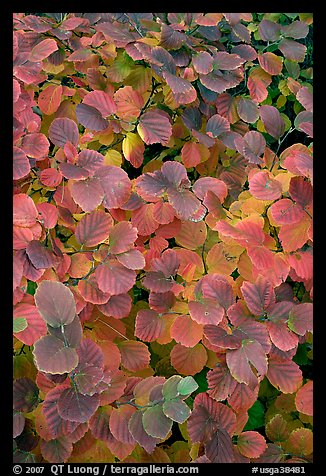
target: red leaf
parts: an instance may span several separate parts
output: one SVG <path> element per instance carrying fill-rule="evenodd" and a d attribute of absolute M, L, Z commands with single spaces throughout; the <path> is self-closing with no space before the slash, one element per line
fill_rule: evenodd
<path fill-rule="evenodd" d="M 80 280 L 78 283 L 78 290 L 85 301 L 89 302 L 93 304 L 105 304 L 108 300 L 110 298 L 110 294 L 106 293 L 99 289 L 96 277 L 93 273 L 87 280 Z"/>
<path fill-rule="evenodd" d="M 310 89 L 306 86 L 300 88 L 296 95 L 296 99 L 300 102 L 307 111 L 312 112 L 313 112 L 313 94 Z"/>
<path fill-rule="evenodd" d="M 117 111 L 117 115 L 121 118 L 127 121 L 133 121 L 139 117 L 141 110 L 144 105 L 144 100 L 141 94 L 130 86 L 126 86 L 117 90 L 114 95 L 114 99 L 116 103 Z"/>
<path fill-rule="evenodd" d="M 104 191 L 105 195 L 103 202 L 104 206 L 109 209 L 114 208 L 112 209 L 119 208 L 128 201 L 131 195 L 131 182 L 126 172 L 120 168 L 115 166 L 103 166 L 96 170 L 95 176 L 99 181 Z"/>
<path fill-rule="evenodd" d="M 35 294 L 35 302 L 39 311 L 46 322 L 53 327 L 58 327 L 70 324 L 74 319 L 76 315 L 76 306 L 74 296 L 68 287 L 59 282 L 44 280 L 39 284 Z"/>
<path fill-rule="evenodd" d="M 211 136 L 209 137 L 213 137 L 215 138 L 219 136 L 223 133 L 230 131 L 230 125 L 229 121 L 225 118 L 218 114 L 214 114 L 216 115 L 211 116 L 209 120 L 207 122 L 206 129 L 206 133 Z"/>
<path fill-rule="evenodd" d="M 49 115 L 55 113 L 58 109 L 60 105 L 63 92 L 63 88 L 62 85 L 50 85 L 43 89 L 40 93 L 38 99 L 38 105 L 40 109 L 44 114 Z"/>
<path fill-rule="evenodd" d="M 23 193 L 13 195 L 13 224 L 24 227 L 30 227 L 35 224 L 38 216 L 38 212 L 36 207 L 31 197 Z"/>
<path fill-rule="evenodd" d="M 13 149 L 13 180 L 17 180 L 24 177 L 29 174 L 29 173 L 31 169 L 29 160 L 23 150 L 19 148 L 14 146 Z"/>
<path fill-rule="evenodd" d="M 291 360 L 287 360 L 281 361 L 269 358 L 268 370 L 266 375 L 271 384 L 281 391 L 283 393 L 293 393 L 301 386 L 302 382 L 302 373 L 299 367 L 296 363 Z"/>
<path fill-rule="evenodd" d="M 268 133 L 274 137 L 274 138 L 278 139 L 284 134 L 285 128 L 285 123 L 277 108 L 273 106 L 268 105 L 260 106 L 259 112 L 266 131 Z"/>
<path fill-rule="evenodd" d="M 164 71 L 163 76 L 171 90 L 174 98 L 177 103 L 182 104 L 186 104 L 191 103 L 196 100 L 197 96 L 196 90 L 188 80 L 179 77 L 172 74 L 167 71 Z"/>
<path fill-rule="evenodd" d="M 132 300 L 128 293 L 123 293 L 123 294 L 111 296 L 109 300 L 104 304 L 98 305 L 98 309 L 106 316 L 111 316 L 117 319 L 120 319 L 128 316 L 130 312 L 132 303 Z"/>
<path fill-rule="evenodd" d="M 62 179 L 62 175 L 60 172 L 53 168 L 48 168 L 42 170 L 39 177 L 40 178 L 40 182 L 44 185 L 52 188 L 57 186 L 61 183 Z"/>
<path fill-rule="evenodd" d="M 46 58 L 52 53 L 57 50 L 58 50 L 58 46 L 57 42 L 53 39 L 45 39 L 38 43 L 33 48 L 30 54 L 29 59 L 31 61 L 36 62 L 41 61 Z"/>
<path fill-rule="evenodd" d="M 300 412 L 306 415 L 313 416 L 313 382 L 312 380 L 308 380 L 297 392 L 295 397 L 295 401 L 296 409 Z"/>
<path fill-rule="evenodd" d="M 155 232 L 159 228 L 159 223 L 155 219 L 153 215 L 154 213 L 154 204 L 150 203 L 151 204 L 145 204 L 140 207 L 136 210 L 134 212 L 132 216 L 131 221 L 132 225 L 136 227 L 139 235 L 143 236 L 149 235 Z"/>
<path fill-rule="evenodd" d="M 280 42 L 278 46 L 279 49 L 287 59 L 298 62 L 303 62 L 306 54 L 307 47 L 304 45 L 293 40 L 284 38 Z"/>
<path fill-rule="evenodd" d="M 272 176 L 269 172 L 265 171 L 260 171 L 252 175 L 249 179 L 249 190 L 252 195 L 256 198 L 262 200 L 275 200 L 281 197 L 282 191 L 282 186 L 280 182 L 272 178 Z"/>
<path fill-rule="evenodd" d="M 88 247 L 96 246 L 100 243 L 104 242 L 109 236 L 113 224 L 113 220 L 110 214 L 105 212 L 102 210 L 95 210 L 88 214 L 85 214 L 78 224 L 76 228 L 75 235 L 78 242 L 79 243 Z"/>
<path fill-rule="evenodd" d="M 212 71 L 213 67 L 213 58 L 208 52 L 204 51 L 199 52 L 193 56 L 192 61 L 194 68 L 198 73 L 203 74 L 207 74 Z"/>
<path fill-rule="evenodd" d="M 73 145 L 77 145 L 79 140 L 79 133 L 78 128 L 75 122 L 71 119 L 65 117 L 63 118 L 58 118 L 54 119 L 49 128 L 48 136 L 52 143 L 60 147 L 64 147 L 64 146 L 69 140 Z"/>
<path fill-rule="evenodd" d="M 255 431 L 247 431 L 242 433 L 238 436 L 237 445 L 239 452 L 243 455 L 249 458 L 257 458 L 262 455 L 266 448 L 267 447 L 265 439 L 261 434 Z"/>
<path fill-rule="evenodd" d="M 111 432 L 116 439 L 121 442 L 125 444 L 133 444 L 135 441 L 132 435 L 129 430 L 128 425 L 132 415 L 137 411 L 133 406 L 129 405 L 125 405 L 118 408 L 113 408 L 112 412 L 110 416 L 109 425 Z"/>
<path fill-rule="evenodd" d="M 234 434 L 236 427 L 236 415 L 226 404 L 219 403 L 214 400 L 206 393 L 203 392 L 195 396 L 193 409 L 192 413 L 188 420 L 187 427 L 191 442 L 208 442 L 218 428 L 222 428 L 227 431 L 230 436 Z"/>
<path fill-rule="evenodd" d="M 69 187 L 71 192 L 71 195 L 76 204 L 80 206 L 84 212 L 91 212 L 101 204 L 105 196 L 103 188 L 100 182 L 97 178 L 92 177 L 88 179 L 69 183 Z"/>
<path fill-rule="evenodd" d="M 99 289 L 105 293 L 109 293 L 111 295 L 115 295 L 119 294 L 126 293 L 132 288 L 135 283 L 136 279 L 136 272 L 133 270 L 127 269 L 114 258 L 110 258 L 98 266 L 95 271 L 95 275 L 98 283 Z"/>
<path fill-rule="evenodd" d="M 159 338 L 163 331 L 165 325 L 164 320 L 158 313 L 153 310 L 149 309 L 141 309 L 137 314 L 135 324 L 135 336 L 142 340 L 147 342 L 151 342 Z"/>
<path fill-rule="evenodd" d="M 26 319 L 27 323 L 27 327 L 23 331 L 14 334 L 20 341 L 29 346 L 33 345 L 40 337 L 47 334 L 47 329 L 46 324 L 36 307 L 30 304 L 26 303 L 21 303 L 16 306 L 13 314 L 14 318 L 22 318 Z"/>
<path fill-rule="evenodd" d="M 214 434 L 211 439 L 206 442 L 205 447 L 206 452 L 205 453 L 209 459 L 213 463 L 235 463 L 234 458 L 235 459 L 233 446 L 231 438 L 227 431 L 222 428 L 218 428 Z"/>
<path fill-rule="evenodd" d="M 142 253 L 137 249 L 132 249 L 116 256 L 117 260 L 124 266 L 129 269 L 138 270 L 144 268 L 146 263 L 145 259 Z"/>
<path fill-rule="evenodd" d="M 240 118 L 246 122 L 250 123 L 254 123 L 258 120 L 259 116 L 259 111 L 258 107 L 255 102 L 250 99 L 244 98 L 240 98 L 239 102 L 237 104 L 237 111 L 239 115 Z"/>
<path fill-rule="evenodd" d="M 137 238 L 137 229 L 130 224 L 132 223 L 125 221 L 121 221 L 121 222 L 113 226 L 110 231 L 109 240 L 109 251 L 114 254 L 125 253 L 123 252 L 129 251 L 132 247 Z"/>
<path fill-rule="evenodd" d="M 73 388 L 65 388 L 59 397 L 57 406 L 59 414 L 64 420 L 75 421 L 82 423 L 88 421 L 98 408 L 99 404 L 99 397 L 96 393 L 92 396 L 87 395 L 83 395 L 77 391 Z"/>
<path fill-rule="evenodd" d="M 297 334 L 303 336 L 308 331 L 313 332 L 313 303 L 301 303 L 292 307 L 289 314 L 288 320 L 288 324 L 289 328 Z"/>
<path fill-rule="evenodd" d="M 224 311 L 223 307 L 218 304 L 215 299 L 204 299 L 206 298 L 200 300 L 200 302 L 190 301 L 188 305 L 189 307 L 189 313 L 193 320 L 199 324 L 212 324 L 217 326 L 222 320 L 224 316 Z"/>
<path fill-rule="evenodd" d="M 43 159 L 49 152 L 49 147 L 50 143 L 46 137 L 43 133 L 34 133 L 30 134 L 26 134 L 22 141 L 21 147 L 26 155 L 37 160 Z"/>
<path fill-rule="evenodd" d="M 236 380 L 232 377 L 228 368 L 225 364 L 219 363 L 215 368 L 208 371 L 207 375 L 208 389 L 208 393 L 214 400 L 221 401 L 226 399 L 233 394 L 237 384 Z"/>
<path fill-rule="evenodd" d="M 40 445 L 41 453 L 47 462 L 52 463 L 63 463 L 67 462 L 72 453 L 73 445 L 71 441 L 64 437 L 60 437 L 47 441 L 42 440 Z"/>
<path fill-rule="evenodd" d="M 284 198 L 274 203 L 270 206 L 269 211 L 273 219 L 277 225 L 290 224 L 296 223 L 302 219 L 304 213 L 303 209 L 291 200 L 287 198 Z"/>
<path fill-rule="evenodd" d="M 283 58 L 271 52 L 265 52 L 265 53 L 258 55 L 258 60 L 260 65 L 262 69 L 271 75 L 278 75 L 281 73 L 283 66 Z"/>
<path fill-rule="evenodd" d="M 103 91 L 90 91 L 83 99 L 83 104 L 90 106 L 97 109 L 103 117 L 106 117 L 117 112 L 117 107 L 114 101 L 110 95 Z"/>
<path fill-rule="evenodd" d="M 169 141 L 170 137 L 172 133 L 172 127 L 170 122 L 169 117 L 166 113 L 157 109 L 153 109 L 147 111 L 141 115 L 139 123 L 137 127 L 138 133 L 142 139 L 146 144 L 160 143 L 163 145 L 167 145 Z"/>
<path fill-rule="evenodd" d="M 226 354 L 226 361 L 231 374 L 238 382 L 250 385 L 255 377 L 250 365 L 251 363 L 256 369 L 259 376 L 264 376 L 267 371 L 267 357 L 262 347 L 258 342 L 247 339 L 242 341 L 242 345 L 239 349 L 231 350 Z"/>
<path fill-rule="evenodd" d="M 79 123 L 85 127 L 91 130 L 96 131 L 102 131 L 108 127 L 108 122 L 102 115 L 99 110 L 92 106 L 90 106 L 84 103 L 80 103 L 82 104 L 77 104 L 76 109 L 76 115 Z"/>
<path fill-rule="evenodd" d="M 202 339 L 203 333 L 203 325 L 196 322 L 188 315 L 181 315 L 176 317 L 170 329 L 170 333 L 172 338 L 177 342 L 181 344 L 186 347 L 193 347 Z"/>
<path fill-rule="evenodd" d="M 39 218 L 44 227 L 48 229 L 51 229 L 55 227 L 57 223 L 58 219 L 58 209 L 53 205 L 49 203 L 41 203 L 37 204 L 37 209 L 39 214 Z"/>
<path fill-rule="evenodd" d="M 259 164 L 263 162 L 260 157 L 265 151 L 266 146 L 266 142 L 264 136 L 260 133 L 256 131 L 249 131 L 242 137 L 236 137 L 234 141 L 235 145 L 237 149 L 250 163 Z"/>
<path fill-rule="evenodd" d="M 150 354 L 147 346 L 143 343 L 139 341 L 126 340 L 118 343 L 118 347 L 120 351 L 121 355 L 121 362 L 124 367 L 128 370 L 135 372 L 142 369 L 148 367 L 150 359 Z"/>
<path fill-rule="evenodd" d="M 26 251 L 29 258 L 31 262 L 36 269 L 55 267 L 59 262 L 58 258 L 50 249 L 45 247 L 40 241 L 36 240 L 31 240 L 26 247 Z"/>
<path fill-rule="evenodd" d="M 183 375 L 194 375 L 199 372 L 203 369 L 207 361 L 207 353 L 205 348 L 200 342 L 193 347 L 186 347 L 181 344 L 177 343 L 173 348 L 170 354 L 171 359 L 171 363 L 178 372 Z"/>
<path fill-rule="evenodd" d="M 254 315 L 258 316 L 263 315 L 270 305 L 275 302 L 275 296 L 274 292 L 273 287 L 264 277 L 260 275 L 256 281 L 256 283 L 251 283 L 247 281 L 244 282 L 241 287 L 241 291 L 243 295 L 247 305 L 249 309 Z"/>

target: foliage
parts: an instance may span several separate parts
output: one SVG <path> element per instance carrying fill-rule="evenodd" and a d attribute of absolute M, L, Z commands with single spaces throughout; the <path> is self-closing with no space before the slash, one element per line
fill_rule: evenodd
<path fill-rule="evenodd" d="M 312 461 L 312 158 L 312 13 L 68 13 L 14 14 L 14 142 L 13 167 L 14 241 L 14 461 L 63 462 L 306 462 Z"/>

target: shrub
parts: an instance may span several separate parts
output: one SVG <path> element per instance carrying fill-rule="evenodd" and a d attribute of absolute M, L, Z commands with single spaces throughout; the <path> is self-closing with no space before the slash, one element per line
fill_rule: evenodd
<path fill-rule="evenodd" d="M 312 14 L 306 13 L 101 13 L 14 14 L 14 152 L 13 156 L 14 252 L 14 458 L 16 462 L 259 462 L 312 462 L 312 87 Z"/>

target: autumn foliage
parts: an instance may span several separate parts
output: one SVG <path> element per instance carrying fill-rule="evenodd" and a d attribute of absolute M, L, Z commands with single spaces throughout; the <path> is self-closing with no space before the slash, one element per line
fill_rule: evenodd
<path fill-rule="evenodd" d="M 232 13 L 16 13 L 13 18 L 13 80 L 14 140 L 13 149 L 14 389 L 13 414 L 14 458 L 16 462 L 122 462 L 268 463 L 312 461 L 312 295 L 313 288 L 312 221 L 312 14 Z"/>

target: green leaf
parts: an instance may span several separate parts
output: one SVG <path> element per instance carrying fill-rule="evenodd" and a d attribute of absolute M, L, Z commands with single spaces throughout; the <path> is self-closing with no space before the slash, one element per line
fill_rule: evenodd
<path fill-rule="evenodd" d="M 173 398 L 177 397 L 178 393 L 179 393 L 178 386 L 181 381 L 182 381 L 182 377 L 178 375 L 173 375 L 164 383 L 162 388 L 162 392 L 164 399 L 169 400 L 173 399 Z"/>
<path fill-rule="evenodd" d="M 13 318 L 13 333 L 17 333 L 21 332 L 27 328 L 27 320 L 23 317 Z"/>
<path fill-rule="evenodd" d="M 28 281 L 27 289 L 26 292 L 31 295 L 34 295 L 37 288 L 37 283 L 30 281 Z"/>
<path fill-rule="evenodd" d="M 190 376 L 186 376 L 188 377 L 185 377 L 178 383 L 177 388 L 178 392 L 182 395 L 188 395 L 198 389 L 198 385 L 194 378 Z"/>
<path fill-rule="evenodd" d="M 163 411 L 166 416 L 176 422 L 181 423 L 185 422 L 189 417 L 191 413 L 191 411 L 187 405 L 181 400 L 174 399 L 176 400 L 171 400 L 164 402 L 163 407 Z"/>
<path fill-rule="evenodd" d="M 243 431 L 247 431 L 254 430 L 258 428 L 263 427 L 265 423 L 265 408 L 263 404 L 262 404 L 258 399 L 248 411 L 248 414 L 249 418 L 245 426 Z"/>

